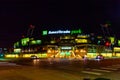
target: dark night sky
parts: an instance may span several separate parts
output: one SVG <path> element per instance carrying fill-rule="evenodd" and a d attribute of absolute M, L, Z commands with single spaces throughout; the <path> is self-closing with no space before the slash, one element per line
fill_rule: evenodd
<path fill-rule="evenodd" d="M 20 39 L 23 34 L 26 35 L 30 24 L 31 24 L 35 25 L 35 29 L 39 29 L 35 31 L 39 31 L 43 29 L 59 29 L 57 28 L 64 29 L 69 29 L 80 28 L 84 30 L 82 31 L 98 33 L 101 32 L 100 29 L 100 24 L 105 22 L 106 21 L 110 21 L 111 23 L 111 29 L 118 37 L 120 33 L 119 31 L 120 21 L 120 1 L 118 0 L 75 0 L 37 0 L 39 1 L 31 0 L 26 0 L 28 1 L 22 0 L 1 0 L 0 3 L 0 47 L 5 47 L 12 46 L 13 42 L 15 42 Z"/>

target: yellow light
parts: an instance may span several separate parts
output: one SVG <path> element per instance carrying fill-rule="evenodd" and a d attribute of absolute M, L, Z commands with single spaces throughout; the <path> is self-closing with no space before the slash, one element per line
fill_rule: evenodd
<path fill-rule="evenodd" d="M 103 55 L 105 57 L 112 57 L 112 53 L 101 53 L 101 55 Z"/>
<path fill-rule="evenodd" d="M 80 51 L 79 50 L 75 50 L 76 53 Z"/>
<path fill-rule="evenodd" d="M 112 53 L 107 53 L 107 57 L 112 57 Z"/>
<path fill-rule="evenodd" d="M 51 53 L 51 50 L 48 50 L 47 53 Z"/>
<path fill-rule="evenodd" d="M 65 39 L 69 39 L 70 37 L 69 36 L 65 36 Z"/>
<path fill-rule="evenodd" d="M 33 55 L 37 56 L 35 55 L 37 54 L 23 54 L 23 58 L 29 58 Z"/>
<path fill-rule="evenodd" d="M 120 53 L 116 53 L 116 56 L 119 57 L 120 57 Z"/>
<path fill-rule="evenodd" d="M 80 52 L 86 52 L 86 50 L 82 49 L 81 48 Z"/>
<path fill-rule="evenodd" d="M 23 55 L 24 58 L 29 57 L 32 55 L 26 54 Z"/>
<path fill-rule="evenodd" d="M 60 51 L 56 50 L 55 49 L 55 53 L 58 53 Z"/>
<path fill-rule="evenodd" d="M 97 54 L 95 53 L 87 53 L 87 56 L 90 58 L 96 58 Z"/>
<path fill-rule="evenodd" d="M 5 57 L 8 58 L 18 58 L 19 57 L 18 54 L 6 54 Z"/>
<path fill-rule="evenodd" d="M 87 43 L 89 41 L 86 39 L 76 39 L 74 40 L 78 43 Z"/>
<path fill-rule="evenodd" d="M 114 51 L 120 51 L 120 47 L 114 47 Z"/>
<path fill-rule="evenodd" d="M 51 41 L 50 43 L 55 43 L 55 41 Z"/>

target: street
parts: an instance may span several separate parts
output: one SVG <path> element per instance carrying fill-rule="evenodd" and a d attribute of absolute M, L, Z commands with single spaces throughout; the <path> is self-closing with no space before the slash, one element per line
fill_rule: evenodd
<path fill-rule="evenodd" d="M 44 60 L 39 60 L 39 59 L 37 60 L 33 60 L 33 64 L 35 65 L 30 65 L 20 64 L 5 62 L 0 62 L 0 80 L 84 80 L 86 78 L 90 78 L 90 80 L 94 80 L 96 78 L 106 78 L 112 80 L 119 80 L 120 78 L 119 73 L 120 75 L 120 64 L 117 64 L 109 65 L 96 67 L 98 66 L 98 62 L 94 63 L 93 64 L 90 60 L 89 67 L 85 67 L 89 64 L 85 65 L 83 65 L 81 60 L 81 62 L 75 61 L 73 61 L 75 62 L 66 60 L 64 59 L 60 61 L 62 61 L 61 63 L 58 59 L 57 61 L 59 61 L 59 65 L 58 62 L 54 61 L 50 61 L 50 58 L 48 61 Z M 109 64 L 111 63 L 108 60 Z M 103 62 L 100 63 L 103 64 Z M 38 62 L 39 64 L 39 65 L 37 64 Z M 30 62 L 29 64 L 31 64 Z"/>

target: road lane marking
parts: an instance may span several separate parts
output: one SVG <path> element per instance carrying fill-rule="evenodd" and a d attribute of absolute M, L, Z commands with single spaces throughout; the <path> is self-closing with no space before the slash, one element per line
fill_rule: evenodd
<path fill-rule="evenodd" d="M 94 71 L 106 72 L 113 72 L 111 71 L 99 69 L 91 69 Z"/>
<path fill-rule="evenodd" d="M 119 69 L 120 67 L 118 66 L 110 66 L 107 68 Z"/>
<path fill-rule="evenodd" d="M 0 62 L 0 66 L 21 66 L 14 63 L 4 62 Z"/>
<path fill-rule="evenodd" d="M 115 67 L 120 68 L 120 65 L 112 65 L 112 67 Z"/>
<path fill-rule="evenodd" d="M 82 73 L 84 73 L 96 75 L 102 75 L 102 73 L 95 72 L 91 71 L 82 71 Z"/>
<path fill-rule="evenodd" d="M 7 62 L 0 62 L 0 64 L 5 64 L 9 62 Z"/>
<path fill-rule="evenodd" d="M 100 69 L 112 70 L 119 70 L 114 68 L 103 67 Z"/>

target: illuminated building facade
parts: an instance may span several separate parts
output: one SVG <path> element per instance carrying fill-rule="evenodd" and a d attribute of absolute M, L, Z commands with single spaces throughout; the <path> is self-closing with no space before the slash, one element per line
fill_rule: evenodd
<path fill-rule="evenodd" d="M 83 58 L 86 54 L 88 58 L 94 58 L 98 55 L 102 55 L 108 57 L 112 57 L 112 56 L 117 54 L 115 53 L 113 54 L 114 51 L 120 52 L 120 48 L 113 48 L 114 46 L 115 38 L 113 37 L 109 37 L 108 40 L 105 40 L 102 36 L 98 36 L 90 34 L 86 34 L 82 33 L 81 29 L 77 29 L 79 30 L 58 30 L 54 31 L 44 30 L 42 32 L 42 38 L 40 39 L 36 39 L 27 37 L 22 39 L 14 44 L 14 55 L 12 54 L 6 54 L 6 57 L 18 57 L 29 58 L 34 55 L 35 56 L 37 56 L 39 58 L 46 58 L 50 57 L 59 58 Z"/>

